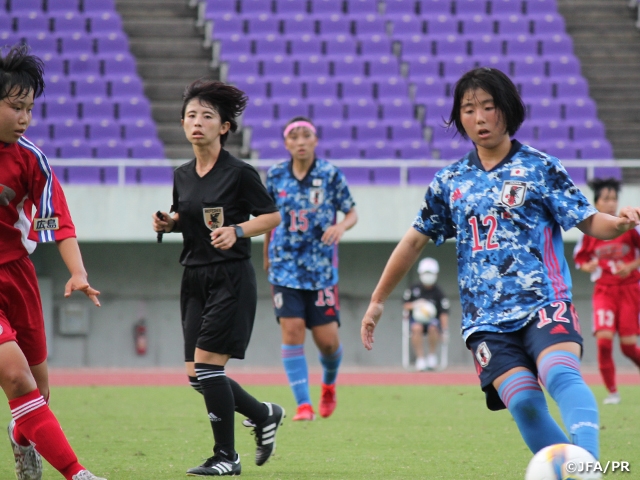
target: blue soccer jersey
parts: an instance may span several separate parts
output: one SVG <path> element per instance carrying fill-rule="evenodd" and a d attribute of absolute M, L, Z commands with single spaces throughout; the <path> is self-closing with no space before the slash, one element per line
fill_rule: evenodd
<path fill-rule="evenodd" d="M 338 283 L 337 264 L 338 266 L 337 245 L 326 245 L 320 240 L 325 230 L 336 223 L 337 211 L 349 212 L 355 205 L 350 193 L 345 177 L 337 167 L 322 159 L 315 159 L 307 175 L 301 180 L 296 179 L 292 171 L 292 162 L 288 161 L 277 164 L 270 168 L 267 177 L 267 188 L 282 216 L 282 223 L 273 230 L 269 246 L 269 259 L 270 263 L 269 278 L 270 283 L 291 288 L 309 290 L 320 290 Z"/>
<path fill-rule="evenodd" d="M 427 190 L 423 204 L 413 225 L 416 230 L 432 238 L 437 245 L 454 236 L 457 241 L 458 276 L 463 315 L 462 333 L 465 340 L 476 331 L 507 332 L 517 331 L 527 324 L 537 311 L 555 301 L 571 301 L 571 276 L 565 259 L 560 227 L 567 231 L 597 212 L 575 185 L 558 159 L 513 140 L 508 157 L 488 173 L 483 169 L 475 149 L 457 162 L 439 171 Z"/>

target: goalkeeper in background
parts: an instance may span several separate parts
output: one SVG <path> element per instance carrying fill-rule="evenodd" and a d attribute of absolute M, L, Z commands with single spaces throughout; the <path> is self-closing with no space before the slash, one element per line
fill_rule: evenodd
<path fill-rule="evenodd" d="M 447 347 L 449 339 L 448 323 L 450 302 L 443 292 L 436 283 L 439 271 L 439 264 L 434 258 L 425 258 L 420 261 L 417 269 L 420 281 L 406 289 L 403 295 L 403 317 L 410 320 L 411 344 L 416 357 L 415 369 L 419 371 L 434 370 L 438 367 L 438 359 L 437 354 L 438 346 L 442 343 L 442 355 L 440 367 L 444 369 L 447 364 Z M 427 355 L 425 358 L 423 338 L 426 334 L 427 340 Z"/>

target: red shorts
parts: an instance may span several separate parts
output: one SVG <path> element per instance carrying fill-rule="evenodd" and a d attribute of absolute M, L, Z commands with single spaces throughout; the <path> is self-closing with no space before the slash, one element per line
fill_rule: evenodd
<path fill-rule="evenodd" d="M 45 331 L 41 300 L 35 269 L 31 261 L 27 256 L 14 261 L 0 265 L 0 344 L 12 341 L 17 342 L 30 365 L 37 365 L 45 361 L 47 357 L 47 352 Z"/>
<path fill-rule="evenodd" d="M 636 283 L 619 285 L 602 285 L 596 284 L 593 299 L 593 328 L 594 332 L 604 330 L 613 332 L 617 332 L 620 336 L 630 336 L 637 335 L 640 330 L 639 326 L 640 318 L 640 285 Z"/>

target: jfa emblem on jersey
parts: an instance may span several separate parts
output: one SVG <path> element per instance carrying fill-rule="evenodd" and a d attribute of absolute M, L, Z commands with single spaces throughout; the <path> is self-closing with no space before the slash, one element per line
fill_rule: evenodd
<path fill-rule="evenodd" d="M 33 225 L 34 231 L 57 230 L 59 229 L 59 220 L 56 216 L 55 218 L 34 218 Z"/>
<path fill-rule="evenodd" d="M 210 207 L 208 208 L 203 208 L 203 213 L 205 225 L 212 231 L 222 226 L 224 222 L 224 218 L 223 207 Z"/>
<path fill-rule="evenodd" d="M 309 193 L 309 200 L 312 205 L 317 206 L 321 205 L 324 201 L 324 189 L 320 188 L 310 188 Z"/>
<path fill-rule="evenodd" d="M 517 207 L 523 205 L 525 199 L 527 187 L 527 183 L 518 181 L 505 181 L 501 193 L 501 202 L 508 207 Z"/>
<path fill-rule="evenodd" d="M 283 304 L 283 294 L 280 292 L 279 292 L 274 295 L 273 300 L 275 308 L 279 309 L 282 308 Z"/>
<path fill-rule="evenodd" d="M 491 357 L 491 353 L 486 343 L 487 342 L 482 342 L 478 347 L 475 354 L 477 360 L 481 367 L 485 368 L 489 364 Z"/>

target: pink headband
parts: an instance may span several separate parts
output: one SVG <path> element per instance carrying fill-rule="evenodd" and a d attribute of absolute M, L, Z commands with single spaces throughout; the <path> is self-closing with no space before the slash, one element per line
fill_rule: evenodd
<path fill-rule="evenodd" d="M 284 137 L 286 138 L 291 131 L 297 128 L 302 127 L 310 129 L 315 135 L 316 133 L 316 128 L 310 123 L 306 121 L 297 121 L 288 125 L 284 131 Z"/>

